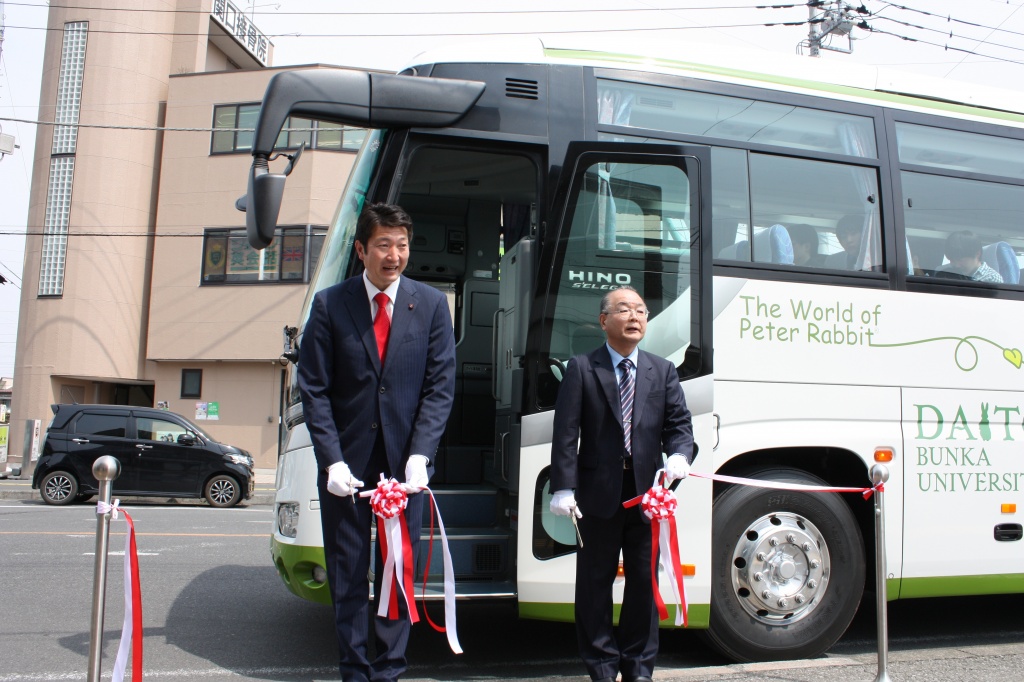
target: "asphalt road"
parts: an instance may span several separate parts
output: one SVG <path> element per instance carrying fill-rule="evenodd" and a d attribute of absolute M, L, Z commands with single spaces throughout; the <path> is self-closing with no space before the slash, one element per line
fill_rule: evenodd
<path fill-rule="evenodd" d="M 168 506 L 140 503 L 129 506 L 138 531 L 144 612 L 145 676 L 147 680 L 280 681 L 336 679 L 336 653 L 330 609 L 298 600 L 285 590 L 269 561 L 270 505 L 253 505 L 220 511 L 199 503 Z M 0 682 L 41 682 L 86 679 L 96 523 L 94 506 L 48 507 L 32 499 L 0 502 Z M 894 680 L 1024 680 L 1024 596 L 921 601 L 890 604 L 890 678 Z M 423 624 L 415 626 L 409 654 L 412 665 L 406 680 L 586 680 L 575 652 L 573 628 L 570 624 L 519 620 L 512 603 L 460 603 L 458 631 L 466 654 L 452 655 L 443 636 Z M 874 681 L 877 663 L 873 608 L 863 608 L 847 636 L 824 658 L 786 663 L 730 665 L 706 647 L 696 632 L 664 632 L 656 680 Z M 120 519 L 112 527 L 102 670 L 110 675 L 123 617 L 121 564 L 125 525 Z"/>

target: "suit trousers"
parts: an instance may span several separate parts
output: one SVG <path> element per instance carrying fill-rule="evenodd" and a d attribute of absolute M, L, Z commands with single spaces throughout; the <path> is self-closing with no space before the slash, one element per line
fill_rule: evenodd
<path fill-rule="evenodd" d="M 646 523 L 639 506 L 626 509 L 620 505 L 610 519 L 599 519 L 582 509 L 583 516 L 578 523 L 583 545 L 577 552 L 575 604 L 575 618 L 579 652 L 592 679 L 613 678 L 621 671 L 624 680 L 652 676 L 658 648 L 658 613 L 654 602 L 651 569 L 652 542 L 650 524 Z M 625 582 L 623 599 L 617 629 L 613 627 L 613 605 L 612 590 L 618 567 L 621 550 Z M 636 497 L 636 486 L 632 470 L 624 472 L 621 501 Z"/>
<path fill-rule="evenodd" d="M 399 620 L 391 620 L 376 616 L 381 587 L 383 562 L 379 543 L 375 543 L 374 604 L 370 612 L 368 573 L 370 566 L 371 528 L 375 518 L 367 498 L 343 498 L 330 494 L 326 488 L 326 474 L 321 472 L 318 478 L 325 556 L 335 615 L 336 630 L 340 653 L 339 672 L 345 682 L 396 681 L 407 668 L 406 651 L 411 625 L 403 599 L 399 598 Z M 382 437 L 378 437 L 365 471 L 352 473 L 366 484 L 364 490 L 374 490 L 382 472 L 387 479 L 395 474 L 389 470 Z M 409 530 L 413 556 L 417 558 L 422 519 L 424 493 L 410 495 L 405 515 Z M 376 657 L 370 662 L 368 655 L 368 632 L 371 621 L 374 627 Z M 401 479 L 405 472 L 399 472 L 397 477 Z"/>

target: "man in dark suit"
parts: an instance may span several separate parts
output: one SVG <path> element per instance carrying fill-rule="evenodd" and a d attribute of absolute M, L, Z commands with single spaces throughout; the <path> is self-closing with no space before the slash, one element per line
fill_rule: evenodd
<path fill-rule="evenodd" d="M 424 496 L 414 493 L 427 485 L 434 466 L 432 461 L 449 416 L 454 394 L 455 356 L 453 326 L 446 297 L 436 289 L 401 276 L 408 263 L 413 222 L 401 207 L 375 203 L 364 210 L 357 223 L 355 249 L 364 266 L 364 273 L 316 293 L 300 346 L 298 373 L 305 421 L 311 437 L 318 467 L 318 485 L 327 570 L 334 604 L 342 680 L 357 682 L 395 680 L 408 668 L 405 653 L 411 623 L 401 598 L 399 620 L 373 617 L 377 656 L 372 662 L 367 659 L 371 512 L 369 500 L 355 495 L 362 485 L 375 486 L 381 475 L 404 481 L 410 494 L 406 514 L 413 555 L 417 556 Z M 374 594 L 379 600 L 383 561 L 377 544 Z"/>
<path fill-rule="evenodd" d="M 575 617 L 579 650 L 592 680 L 612 682 L 621 671 L 623 682 L 650 681 L 658 648 L 658 618 L 651 572 L 652 542 L 649 521 L 637 506 L 625 509 L 621 503 L 645 492 L 652 486 L 657 469 L 666 468 L 666 486 L 686 476 L 697 450 L 693 441 L 691 419 L 673 363 L 636 348 L 646 333 L 648 310 L 639 294 L 629 286 L 611 291 L 602 300 L 599 320 L 608 343 L 589 353 L 570 359 L 556 401 L 551 465 L 552 513 L 576 517 L 582 542 L 577 554 Z M 625 587 L 617 632 L 613 627 L 612 588 L 622 551 Z"/>

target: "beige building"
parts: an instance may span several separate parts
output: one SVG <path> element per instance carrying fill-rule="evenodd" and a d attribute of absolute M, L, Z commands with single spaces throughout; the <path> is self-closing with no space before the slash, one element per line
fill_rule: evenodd
<path fill-rule="evenodd" d="M 245 192 L 251 137 L 262 95 L 271 76 L 272 45 L 255 25 L 225 0 L 180 0 L 173 2 L 74 0 L 50 9 L 40 100 L 40 120 L 71 124 L 42 128 L 37 138 L 28 227 L 23 280 L 16 358 L 11 453 L 21 453 L 25 419 L 50 420 L 52 402 L 86 402 L 164 406 L 195 421 L 217 439 L 251 451 L 258 467 L 273 467 L 277 456 L 282 370 L 282 328 L 294 324 L 325 233 L 363 132 L 296 118 L 279 140 L 282 147 L 310 146 L 289 179 L 276 242 L 262 253 L 248 248 L 244 236 L 244 215 L 234 208 L 234 201 Z"/>

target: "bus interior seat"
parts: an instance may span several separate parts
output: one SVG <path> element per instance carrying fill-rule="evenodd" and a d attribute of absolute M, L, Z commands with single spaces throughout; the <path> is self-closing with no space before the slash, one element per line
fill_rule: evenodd
<path fill-rule="evenodd" d="M 448 252 L 457 252 L 461 262 L 457 269 L 466 276 L 462 281 L 460 308 L 456 322 L 459 330 L 456 348 L 456 395 L 446 432 L 444 467 L 444 483 L 479 483 L 482 479 L 484 454 L 492 449 L 494 444 L 495 402 L 492 393 L 493 368 L 492 364 L 494 315 L 498 309 L 500 283 L 497 277 L 501 223 L 501 205 L 496 201 L 470 201 L 466 211 L 465 226 L 448 231 L 455 234 L 459 241 L 448 245 Z"/>
<path fill-rule="evenodd" d="M 929 276 L 933 274 L 940 266 L 943 262 L 944 258 L 944 249 L 942 241 L 938 239 L 912 238 L 912 251 L 913 255 L 917 260 L 917 274 Z"/>
<path fill-rule="evenodd" d="M 768 262 L 778 264 L 793 264 L 794 258 L 792 242 L 787 229 L 782 224 L 773 224 L 773 225 L 756 233 L 753 239 L 753 248 L 754 262 Z"/>
<path fill-rule="evenodd" d="M 1020 267 L 1015 253 L 1010 245 L 1004 241 L 999 241 L 982 247 L 982 260 L 999 273 L 1002 277 L 1004 283 L 1013 284 L 1020 284 Z"/>

